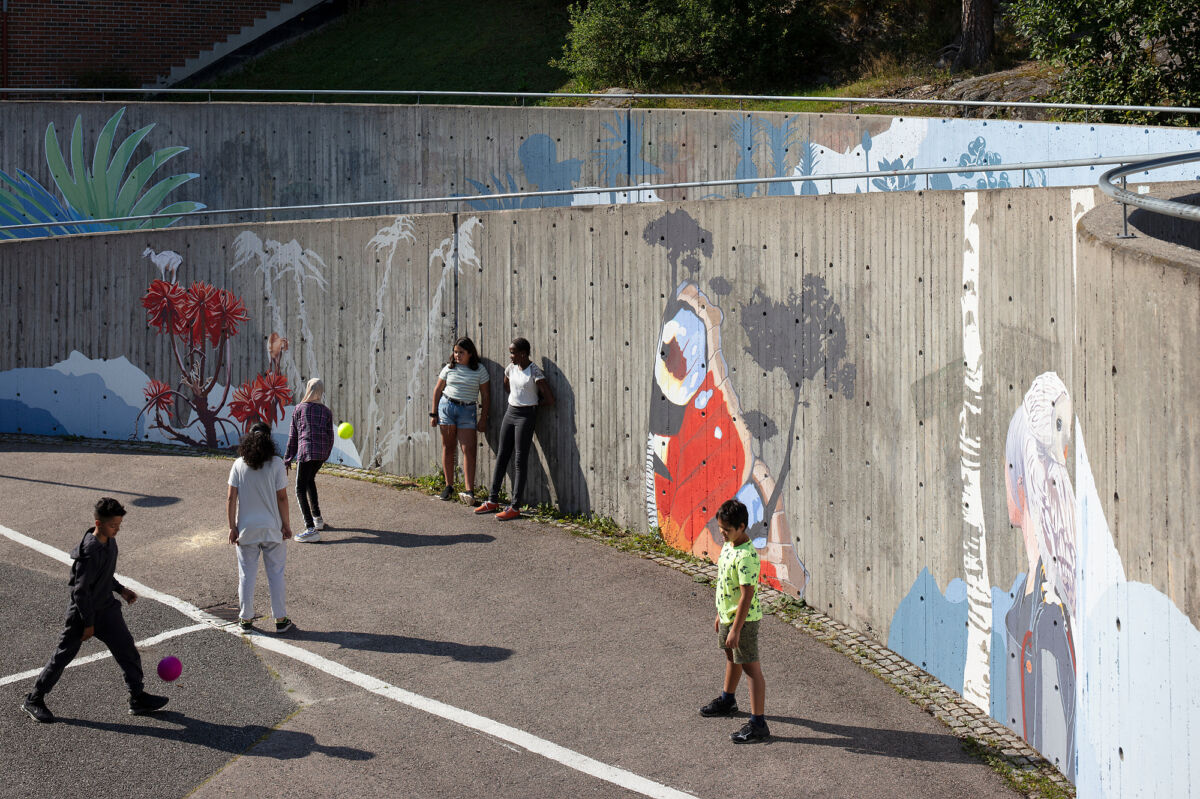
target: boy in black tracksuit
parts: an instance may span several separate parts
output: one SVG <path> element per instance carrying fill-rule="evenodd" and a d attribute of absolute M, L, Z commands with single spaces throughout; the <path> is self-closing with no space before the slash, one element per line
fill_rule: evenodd
<path fill-rule="evenodd" d="M 85 533 L 80 543 L 71 553 L 73 560 L 70 579 L 71 595 L 64 628 L 56 650 L 37 679 L 32 692 L 26 696 L 21 708 L 37 721 L 44 723 L 54 722 L 54 717 L 44 703 L 44 696 L 50 692 L 83 643 L 94 635 L 106 645 L 121 668 L 130 693 L 129 714 L 142 715 L 156 711 L 167 704 L 168 698 L 148 694 L 144 691 L 141 660 L 114 593 L 118 594 L 132 605 L 138 596 L 115 578 L 118 549 L 115 540 L 126 512 L 117 500 L 105 496 L 95 504 L 95 526 Z"/>

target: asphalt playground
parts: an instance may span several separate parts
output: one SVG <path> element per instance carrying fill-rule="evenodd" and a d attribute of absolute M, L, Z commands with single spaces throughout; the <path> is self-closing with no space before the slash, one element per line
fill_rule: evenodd
<path fill-rule="evenodd" d="M 321 544 L 288 544 L 288 612 L 298 629 L 275 636 L 261 572 L 257 603 L 260 631 L 244 637 L 235 629 L 237 568 L 225 526 L 225 486 L 231 460 L 153 452 L 123 452 L 70 442 L 39 444 L 0 439 L 0 602 L 4 621 L 0 660 L 0 797 L 122 797 L 314 796 L 463 797 L 1011 797 L 1017 795 L 940 723 L 824 644 L 770 616 L 763 620 L 762 654 L 771 742 L 736 746 L 728 738 L 747 718 L 702 719 L 696 711 L 718 692 L 724 661 L 712 631 L 712 589 L 677 571 L 534 520 L 500 522 L 414 491 L 323 474 L 317 480 L 328 529 Z M 91 506 L 102 494 L 117 497 L 129 510 L 119 536 L 121 578 L 142 596 L 124 614 L 141 652 L 149 691 L 169 695 L 171 704 L 153 717 L 129 717 L 120 672 L 100 642 L 89 641 L 46 702 L 60 721 L 39 726 L 18 705 L 54 648 L 66 605 L 67 554 L 90 524 Z M 168 653 L 181 658 L 184 673 L 174 684 L 159 681 L 153 666 Z M 749 709 L 744 683 L 738 701 Z"/>

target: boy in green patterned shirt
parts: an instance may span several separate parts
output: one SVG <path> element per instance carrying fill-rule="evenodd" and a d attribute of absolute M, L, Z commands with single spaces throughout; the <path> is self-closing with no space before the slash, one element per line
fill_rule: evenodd
<path fill-rule="evenodd" d="M 758 653 L 758 629 L 762 614 L 757 595 L 757 588 L 760 570 L 760 558 L 747 534 L 748 512 L 744 504 L 732 498 L 721 505 L 716 515 L 716 520 L 725 542 L 720 554 L 715 598 L 717 611 L 714 627 L 727 659 L 722 694 L 699 711 L 704 717 L 729 716 L 737 712 L 735 692 L 743 671 L 750 685 L 751 713 L 749 722 L 730 736 L 735 744 L 766 740 L 770 734 L 765 719 L 765 698 L 766 688 Z"/>

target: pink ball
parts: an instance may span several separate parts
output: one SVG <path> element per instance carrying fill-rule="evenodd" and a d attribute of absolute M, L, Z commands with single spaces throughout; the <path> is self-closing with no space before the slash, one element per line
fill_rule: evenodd
<path fill-rule="evenodd" d="M 182 665 L 180 660 L 174 656 L 166 656 L 159 661 L 157 668 L 158 675 L 163 681 L 171 682 L 177 679 L 180 675 L 182 671 Z"/>

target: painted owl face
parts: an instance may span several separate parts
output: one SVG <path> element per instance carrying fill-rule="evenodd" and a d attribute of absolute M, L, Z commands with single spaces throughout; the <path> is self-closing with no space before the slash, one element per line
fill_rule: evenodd
<path fill-rule="evenodd" d="M 703 383 L 707 373 L 707 332 L 705 324 L 696 313 L 685 307 L 678 310 L 673 317 L 664 323 L 660 337 L 658 356 L 655 365 L 655 381 L 665 397 L 676 405 L 685 406 Z"/>

